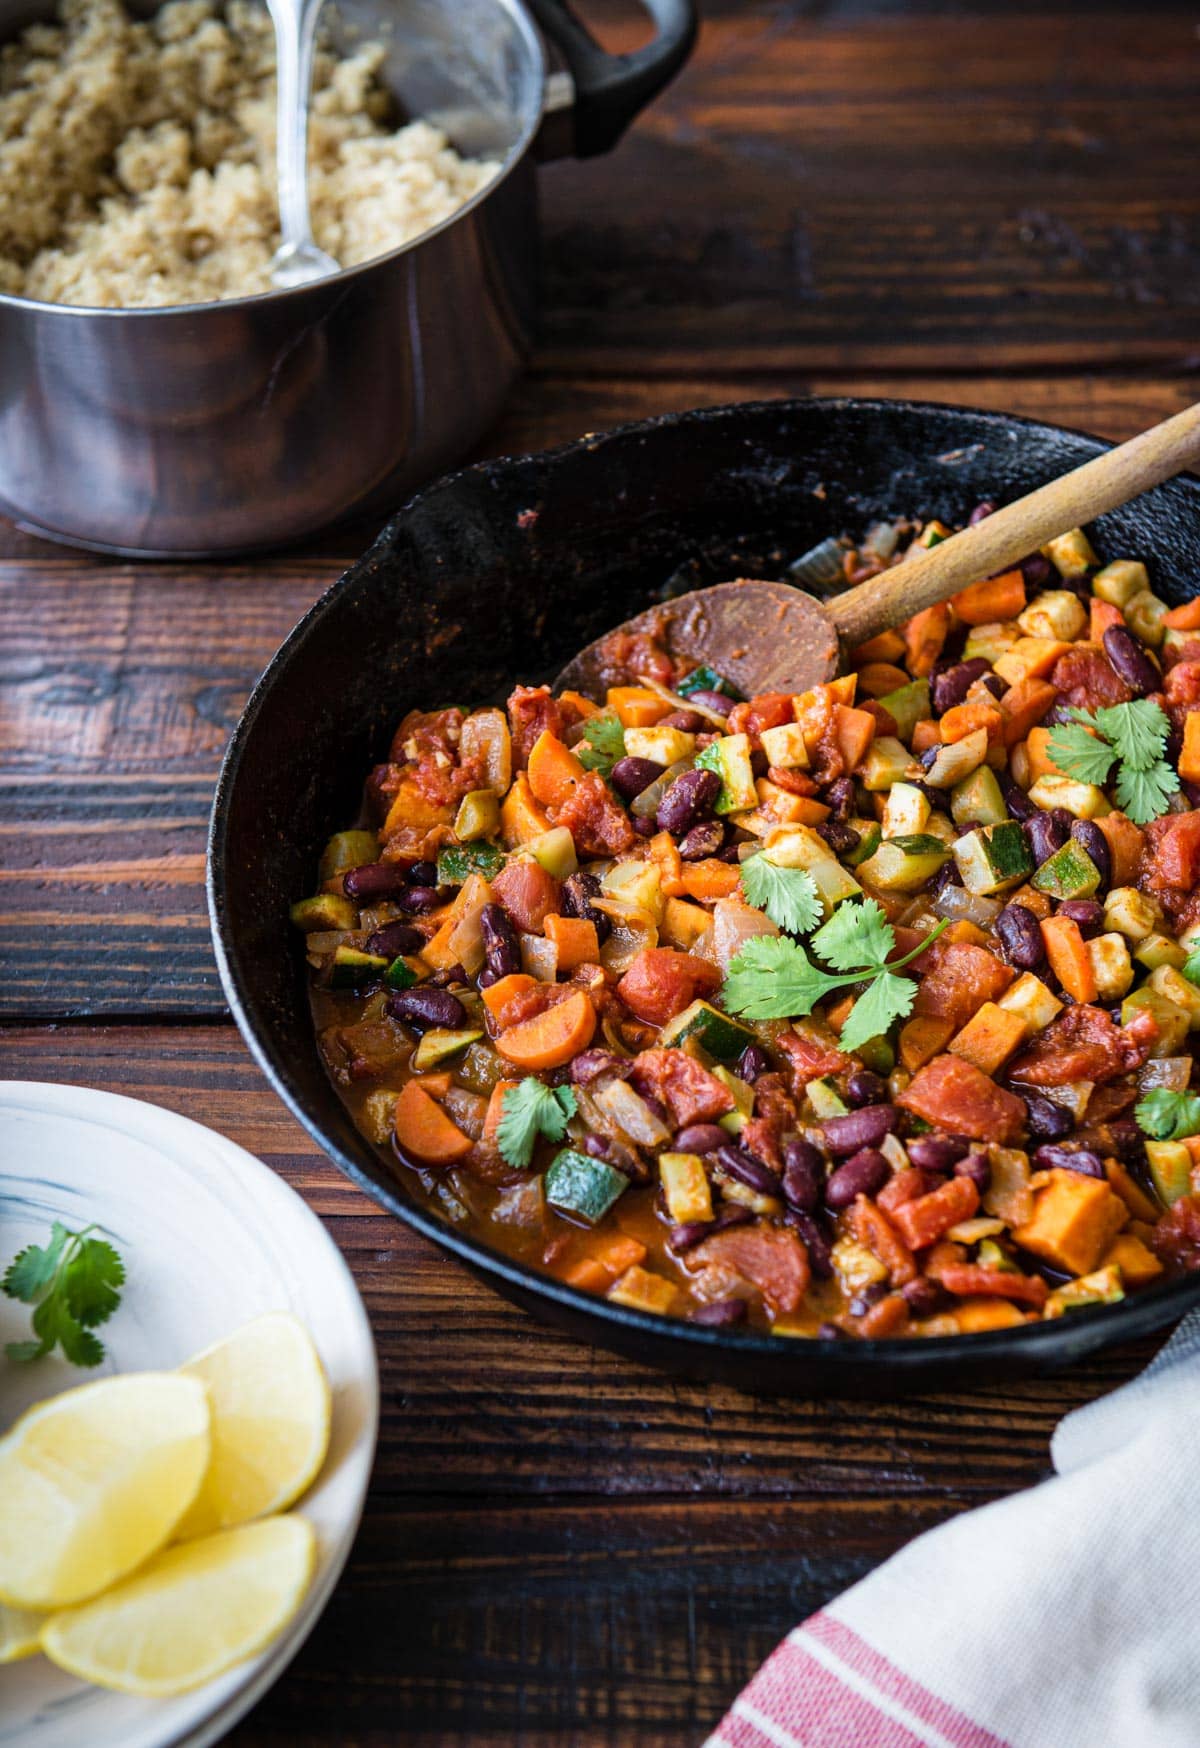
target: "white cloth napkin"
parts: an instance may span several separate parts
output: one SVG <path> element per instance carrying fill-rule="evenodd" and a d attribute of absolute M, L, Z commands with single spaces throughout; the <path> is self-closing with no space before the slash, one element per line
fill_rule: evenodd
<path fill-rule="evenodd" d="M 1200 1312 L 1192 1313 L 1147 1370 L 1125 1387 L 1065 1417 L 1051 1440 L 1054 1477 L 1031 1489 L 959 1517 L 920 1537 L 788 1636 L 735 1702 L 706 1748 L 1200 1748 Z"/>

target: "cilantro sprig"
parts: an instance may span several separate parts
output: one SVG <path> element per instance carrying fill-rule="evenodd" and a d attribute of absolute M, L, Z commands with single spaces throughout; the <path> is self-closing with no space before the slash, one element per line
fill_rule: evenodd
<path fill-rule="evenodd" d="M 525 1169 L 530 1165 L 537 1140 L 541 1135 L 554 1142 L 564 1139 L 568 1121 L 576 1112 L 576 1098 L 573 1090 L 566 1086 L 550 1088 L 535 1078 L 529 1077 L 505 1091 L 502 1100 L 502 1115 L 496 1131 L 497 1144 L 504 1160 L 514 1168 Z"/>
<path fill-rule="evenodd" d="M 817 887 L 807 870 L 776 865 L 760 852 L 743 861 L 740 868 L 741 886 L 747 902 L 764 913 L 780 927 L 794 934 L 807 934 L 816 927 L 821 915 L 821 907 Z"/>
<path fill-rule="evenodd" d="M 1144 825 L 1163 814 L 1180 786 L 1179 776 L 1164 757 L 1171 724 L 1160 706 L 1147 698 L 1090 711 L 1072 707 L 1071 722 L 1054 727 L 1046 749 L 1053 763 L 1067 775 L 1091 784 L 1104 785 L 1116 766 L 1114 792 L 1119 807 L 1138 825 Z"/>
<path fill-rule="evenodd" d="M 801 943 L 785 937 L 755 937 L 746 942 L 733 960 L 721 994 L 726 1010 L 757 1020 L 801 1017 L 811 1013 L 817 1003 L 836 990 L 866 981 L 867 987 L 854 1003 L 841 1031 L 840 1043 L 843 1050 L 854 1051 L 910 1013 L 916 994 L 916 983 L 896 973 L 926 949 L 949 924 L 943 919 L 914 950 L 888 966 L 887 959 L 895 950 L 895 934 L 877 901 L 867 900 L 860 904 L 843 904 L 810 938 L 809 946 L 831 971 L 814 961 Z"/>
<path fill-rule="evenodd" d="M 587 771 L 596 770 L 606 779 L 610 776 L 614 764 L 625 755 L 624 727 L 615 713 L 603 712 L 588 719 L 584 738 L 574 748 L 576 756 Z"/>
<path fill-rule="evenodd" d="M 1160 1087 L 1149 1091 L 1138 1101 L 1134 1111 L 1136 1121 L 1145 1134 L 1155 1140 L 1177 1140 L 1200 1134 L 1200 1094 Z"/>
<path fill-rule="evenodd" d="M 34 1306 L 31 1324 L 37 1339 L 7 1343 L 5 1352 L 11 1361 L 32 1362 L 60 1347 L 67 1361 L 78 1366 L 93 1367 L 104 1359 L 104 1345 L 92 1331 L 107 1321 L 118 1306 L 126 1268 L 116 1250 L 105 1240 L 91 1235 L 97 1230 L 92 1224 L 76 1232 L 55 1221 L 47 1246 L 29 1245 L 11 1261 L 0 1285 L 6 1296 Z"/>

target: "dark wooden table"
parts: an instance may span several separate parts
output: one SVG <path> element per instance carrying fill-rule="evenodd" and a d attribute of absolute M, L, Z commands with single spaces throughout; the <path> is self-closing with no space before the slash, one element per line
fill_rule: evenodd
<path fill-rule="evenodd" d="M 1041 1476 L 1051 1427 L 1064 1409 L 1116 1384 L 1147 1356 L 1126 1350 L 1059 1380 L 895 1406 L 767 1401 L 673 1381 L 548 1333 L 486 1291 L 346 1185 L 269 1093 L 225 1013 L 209 947 L 202 888 L 204 827 L 220 751 L 250 685 L 282 636 L 367 538 L 332 539 L 318 553 L 207 567 L 95 562 L 4 528 L 0 549 L 0 1073 L 92 1084 L 151 1099 L 213 1125 L 266 1159 L 321 1215 L 352 1263 L 379 1338 L 383 1434 L 364 1526 L 346 1575 L 318 1630 L 279 1685 L 232 1737 L 245 1748 L 466 1744 L 476 1748 L 680 1748 L 697 1740 L 789 1625 L 930 1524 Z M 1196 398 L 1200 342 L 1200 41 L 1191 4 L 956 5 L 954 0 L 712 1 L 696 60 L 612 158 L 544 173 L 546 314 L 542 347 L 487 453 L 543 446 L 620 421 L 690 405 L 812 391 L 904 394 L 1015 409 L 1118 437 Z M 609 40 L 634 40 L 620 17 Z"/>

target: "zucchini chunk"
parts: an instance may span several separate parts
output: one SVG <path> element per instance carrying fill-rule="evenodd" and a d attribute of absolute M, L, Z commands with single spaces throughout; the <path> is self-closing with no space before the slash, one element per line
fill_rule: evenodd
<path fill-rule="evenodd" d="M 565 1147 L 549 1166 L 544 1177 L 544 1191 L 547 1202 L 561 1212 L 573 1216 L 589 1225 L 596 1225 L 614 1205 L 630 1183 L 613 1165 Z"/>

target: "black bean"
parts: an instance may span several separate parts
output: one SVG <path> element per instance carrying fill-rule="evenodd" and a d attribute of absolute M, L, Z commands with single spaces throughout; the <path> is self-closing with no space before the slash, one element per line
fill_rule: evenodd
<path fill-rule="evenodd" d="M 778 1196 L 781 1189 L 779 1177 L 761 1161 L 745 1150 L 731 1144 L 726 1144 L 715 1153 L 716 1161 L 729 1176 L 759 1193 L 771 1196 Z"/>
<path fill-rule="evenodd" d="M 393 922 L 383 926 L 368 937 L 365 949 L 370 953 L 391 958 L 401 955 L 416 954 L 424 944 L 425 936 L 413 925 L 403 922 Z"/>
<path fill-rule="evenodd" d="M 1071 1113 L 1053 1100 L 1039 1093 L 1027 1092 L 1025 1096 L 1027 1111 L 1027 1126 L 1030 1134 L 1034 1139 L 1054 1142 L 1062 1139 L 1074 1129 L 1074 1119 Z"/>
<path fill-rule="evenodd" d="M 823 1228 L 813 1216 L 800 1210 L 789 1209 L 784 1216 L 785 1223 L 795 1231 L 805 1245 L 813 1278 L 817 1280 L 828 1280 L 833 1274 L 832 1250 L 829 1238 Z"/>
<path fill-rule="evenodd" d="M 931 686 L 931 704 L 934 717 L 939 717 L 963 702 L 971 685 L 991 672 L 991 664 L 981 656 L 957 664 L 936 675 Z"/>
<path fill-rule="evenodd" d="M 361 865 L 346 872 L 343 879 L 343 885 L 346 895 L 357 900 L 374 900 L 391 898 L 399 895 L 408 884 L 407 872 L 402 864 L 379 862 Z"/>
<path fill-rule="evenodd" d="M 877 1074 L 865 1068 L 856 1070 L 850 1077 L 847 1086 L 847 1096 L 852 1106 L 859 1107 L 884 1103 L 887 1098 L 887 1089 L 885 1081 Z"/>
<path fill-rule="evenodd" d="M 933 1314 L 947 1307 L 951 1301 L 951 1296 L 940 1283 L 926 1277 L 920 1277 L 905 1284 L 900 1290 L 913 1316 L 922 1317 Z"/>
<path fill-rule="evenodd" d="M 818 1150 L 809 1142 L 801 1138 L 794 1138 L 786 1143 L 784 1151 L 785 1166 L 783 1178 L 784 1196 L 789 1205 L 801 1212 L 811 1214 L 817 1209 L 825 1176 L 825 1164 Z"/>
<path fill-rule="evenodd" d="M 650 759 L 633 756 L 625 756 L 615 762 L 611 772 L 611 784 L 624 799 L 632 800 L 664 773 L 665 767 Z"/>
<path fill-rule="evenodd" d="M 845 820 L 832 817 L 819 823 L 816 828 L 818 835 L 826 842 L 836 855 L 847 855 L 856 850 L 861 840 L 861 834 Z"/>
<path fill-rule="evenodd" d="M 974 507 L 970 513 L 968 520 L 968 526 L 974 526 L 996 512 L 996 505 L 991 501 L 985 500 Z"/>
<path fill-rule="evenodd" d="M 871 1196 L 881 1189 L 890 1177 L 890 1167 L 884 1155 L 873 1147 L 863 1147 L 835 1170 L 829 1178 L 825 1190 L 825 1203 L 830 1210 L 839 1211 L 850 1206 L 860 1194 Z"/>
<path fill-rule="evenodd" d="M 898 1115 L 896 1108 L 890 1104 L 874 1104 L 841 1116 L 825 1119 L 821 1125 L 826 1146 L 835 1157 L 846 1157 L 863 1149 L 877 1146 L 896 1126 Z"/>
<path fill-rule="evenodd" d="M 737 1076 L 751 1085 L 762 1075 L 771 1071 L 771 1061 L 764 1048 L 756 1043 L 750 1043 L 744 1049 L 737 1063 L 736 1070 Z"/>
<path fill-rule="evenodd" d="M 1022 560 L 1020 566 L 1028 589 L 1032 594 L 1045 589 L 1055 575 L 1051 561 L 1039 553 L 1034 553 Z"/>
<path fill-rule="evenodd" d="M 410 886 L 395 895 L 394 901 L 400 908 L 412 914 L 425 914 L 437 909 L 446 902 L 449 895 L 447 888 L 428 886 Z"/>
<path fill-rule="evenodd" d="M 949 1172 L 969 1150 L 969 1142 L 964 1138 L 932 1134 L 922 1134 L 908 1139 L 905 1144 L 909 1158 L 913 1165 L 925 1170 L 936 1172 Z"/>
<path fill-rule="evenodd" d="M 658 828 L 676 835 L 684 834 L 711 813 L 721 790 L 721 780 L 715 771 L 693 769 L 682 773 L 672 782 L 659 803 L 656 817 Z"/>
<path fill-rule="evenodd" d="M 998 780 L 1001 791 L 1009 811 L 1013 818 L 1022 822 L 1032 817 L 1036 810 L 1036 806 L 1007 770 L 999 773 Z"/>
<path fill-rule="evenodd" d="M 1106 1176 L 1102 1159 L 1092 1150 L 1048 1143 L 1040 1146 L 1033 1153 L 1032 1162 L 1037 1170 L 1066 1169 L 1100 1179 Z"/>
<path fill-rule="evenodd" d="M 1057 914 L 1068 918 L 1076 923 L 1085 939 L 1090 939 L 1100 933 L 1103 926 L 1104 914 L 1103 906 L 1095 899 L 1081 899 L 1065 899 L 1058 904 Z"/>
<path fill-rule="evenodd" d="M 1144 696 L 1159 689 L 1161 684 L 1161 675 L 1135 636 L 1124 625 L 1112 625 L 1103 633 L 1103 648 L 1114 671 L 1137 696 Z"/>
<path fill-rule="evenodd" d="M 418 986 L 411 989 L 390 993 L 386 1000 L 385 1009 L 388 1016 L 401 1021 L 420 1033 L 434 1027 L 455 1030 L 463 1029 L 467 1023 L 467 1013 L 461 1002 L 446 990 Z"/>
<path fill-rule="evenodd" d="M 624 1080 L 632 1070 L 632 1059 L 619 1056 L 613 1051 L 599 1046 L 587 1050 L 575 1057 L 569 1065 L 571 1083 L 585 1086 L 603 1075 L 614 1075 Z M 718 1131 L 724 1136 L 725 1131 Z"/>
<path fill-rule="evenodd" d="M 500 904 L 490 901 L 480 912 L 480 923 L 483 940 L 486 968 L 492 982 L 506 976 L 520 972 L 522 962 L 518 936 L 510 920 Z"/>
<path fill-rule="evenodd" d="M 1071 817 L 1064 809 L 1056 808 L 1049 810 L 1039 810 L 1021 824 L 1035 862 L 1039 867 L 1052 855 L 1066 843 L 1070 832 Z"/>
<path fill-rule="evenodd" d="M 829 783 L 824 790 L 824 801 L 833 811 L 833 815 L 839 819 L 846 819 L 854 809 L 856 802 L 854 781 L 848 777 L 840 777 Z"/>
<path fill-rule="evenodd" d="M 1111 857 L 1106 837 L 1100 827 L 1092 819 L 1076 819 L 1070 827 L 1070 836 L 1082 846 L 1096 867 L 1100 877 L 1100 891 L 1106 891 L 1111 884 L 1112 870 Z"/>
<path fill-rule="evenodd" d="M 592 901 L 602 894 L 601 883 L 596 876 L 583 872 L 577 872 L 564 879 L 559 899 L 561 914 L 592 921 L 596 928 L 599 943 L 604 944 L 611 931 L 611 921 L 605 913 L 595 908 Z"/>
<path fill-rule="evenodd" d="M 434 862 L 427 860 L 421 860 L 410 865 L 407 876 L 408 884 L 416 886 L 431 886 L 437 884 L 437 868 Z"/>
<path fill-rule="evenodd" d="M 678 845 L 680 857 L 685 861 L 701 860 L 715 856 L 724 846 L 725 828 L 721 821 L 711 820 L 692 827 L 684 836 Z"/>
<path fill-rule="evenodd" d="M 986 1154 L 981 1151 L 971 1150 L 968 1154 L 958 1161 L 954 1168 L 954 1175 L 967 1178 L 974 1182 L 981 1196 L 986 1193 L 991 1181 L 991 1168 Z"/>
<path fill-rule="evenodd" d="M 714 1301 L 698 1307 L 689 1314 L 689 1321 L 698 1325 L 718 1328 L 735 1326 L 743 1322 L 747 1314 L 747 1307 L 744 1300 L 735 1297 Z"/>
<path fill-rule="evenodd" d="M 726 719 L 734 706 L 734 700 L 724 694 L 703 690 L 698 690 L 689 694 L 690 701 Z"/>
<path fill-rule="evenodd" d="M 1003 908 L 996 920 L 995 927 L 1003 955 L 1010 964 L 1023 971 L 1035 972 L 1045 959 L 1044 943 L 1036 914 L 1025 906 L 1018 903 L 1010 903 Z"/>
<path fill-rule="evenodd" d="M 709 1123 L 699 1123 L 686 1126 L 675 1134 L 673 1145 L 675 1151 L 703 1155 L 714 1152 L 728 1142 L 728 1133 L 717 1124 Z"/>

